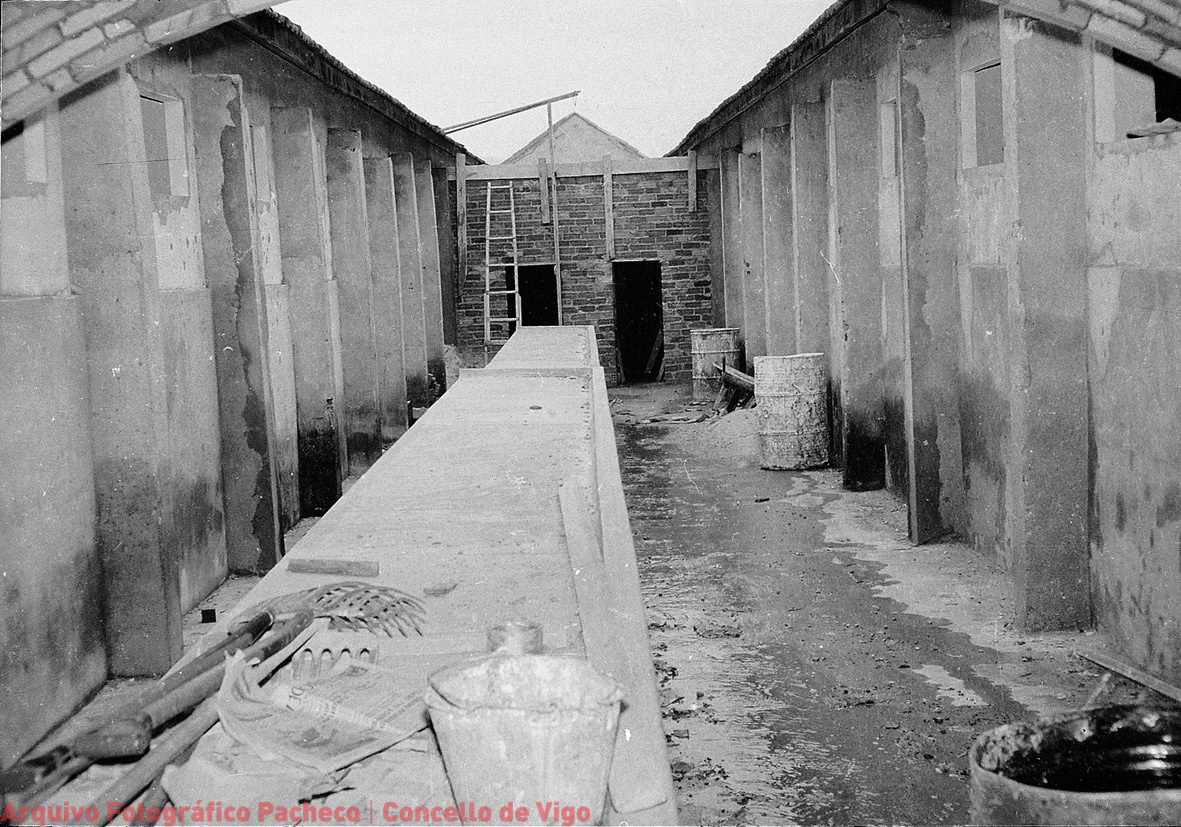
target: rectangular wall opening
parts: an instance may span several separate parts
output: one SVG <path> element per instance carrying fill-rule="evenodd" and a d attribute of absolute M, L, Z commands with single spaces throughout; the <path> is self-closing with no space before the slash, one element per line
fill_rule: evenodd
<path fill-rule="evenodd" d="M 630 262 L 614 262 L 613 267 L 615 302 L 615 324 L 617 359 L 622 384 L 656 381 L 660 375 L 664 349 L 661 269 L 659 261 L 634 261 Z"/>
<path fill-rule="evenodd" d="M 1097 49 L 1094 71 L 1095 97 L 1096 141 L 1109 142 L 1177 131 L 1181 130 L 1181 79 L 1145 61 L 1118 50 Z"/>
<path fill-rule="evenodd" d="M 1002 68 L 998 61 L 966 72 L 961 75 L 961 94 L 962 122 L 961 126 L 962 164 L 965 169 L 1000 164 L 1005 161 L 1003 127 L 1004 108 L 1003 103 Z"/>
<path fill-rule="evenodd" d="M 553 265 L 522 265 L 518 267 L 505 266 L 505 281 L 507 289 L 512 290 L 519 284 L 521 307 L 521 326 L 555 326 L 560 324 L 558 309 L 557 287 Z M 515 316 L 516 312 L 514 295 L 506 295 L 505 316 Z M 510 330 L 515 330 L 515 324 L 509 323 Z"/>

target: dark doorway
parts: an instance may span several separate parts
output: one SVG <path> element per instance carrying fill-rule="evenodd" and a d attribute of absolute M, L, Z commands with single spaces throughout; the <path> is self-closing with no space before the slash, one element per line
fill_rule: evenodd
<path fill-rule="evenodd" d="M 659 261 L 639 261 L 635 262 L 615 262 L 613 266 L 615 299 L 615 317 L 616 343 L 621 383 L 633 383 L 657 380 L 660 376 L 664 350 L 661 281 L 661 270 Z"/>
<path fill-rule="evenodd" d="M 551 326 L 560 324 L 558 309 L 557 287 L 553 265 L 522 265 L 516 268 L 510 266 L 505 268 L 506 287 L 511 290 L 517 282 L 516 273 L 519 272 L 519 288 L 521 303 L 521 318 L 523 326 Z M 510 294 L 507 298 L 506 316 L 515 316 L 514 297 Z"/>

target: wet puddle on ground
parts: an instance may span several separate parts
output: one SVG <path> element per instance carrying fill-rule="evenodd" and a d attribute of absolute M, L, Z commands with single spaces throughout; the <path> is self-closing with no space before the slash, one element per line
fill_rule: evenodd
<path fill-rule="evenodd" d="M 850 575 L 824 544 L 821 508 L 826 500 L 806 475 L 762 472 L 693 456 L 668 443 L 666 428 L 653 425 L 616 425 L 621 461 L 665 714 L 665 723 L 683 823 L 952 823 L 966 821 L 965 762 L 912 729 L 915 716 L 934 717 L 937 729 L 943 721 L 941 700 L 923 675 L 900 675 L 905 691 L 885 663 L 845 651 L 848 593 L 838 593 Z M 853 597 L 864 601 L 853 620 L 889 625 L 895 608 L 862 585 Z M 917 762 L 923 772 L 912 777 L 906 765 Z M 966 752 L 967 726 L 958 741 Z"/>

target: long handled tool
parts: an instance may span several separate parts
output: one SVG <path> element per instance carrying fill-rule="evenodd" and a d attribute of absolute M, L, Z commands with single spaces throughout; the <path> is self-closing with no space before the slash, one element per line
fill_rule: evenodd
<path fill-rule="evenodd" d="M 225 674 L 225 655 L 246 647 L 247 658 L 267 658 L 289 643 L 318 616 L 330 619 L 330 628 L 393 635 L 395 630 L 405 636 L 411 631 L 419 634 L 424 608 L 419 600 L 397 589 L 347 580 L 278 598 L 261 605 L 252 617 L 231 629 L 229 636 L 176 672 L 165 677 L 95 727 L 66 744 L 18 764 L 0 774 L 0 800 L 35 807 L 98 760 L 144 755 L 151 744 L 153 733 L 164 724 L 196 706 L 216 692 Z M 168 734 L 169 743 L 179 743 L 180 735 Z M 155 759 L 156 750 L 139 764 Z M 150 777 L 135 793 L 152 782 Z M 259 639 L 270 627 L 271 633 Z"/>
<path fill-rule="evenodd" d="M 249 648 L 273 625 L 276 615 L 274 610 L 266 610 L 235 626 L 226 638 L 180 669 L 149 686 L 133 702 L 121 707 L 96 726 L 70 741 L 38 756 L 17 764 L 0 774 L 0 796 L 6 801 L 35 806 L 98 760 L 128 757 L 145 754 L 150 746 L 153 731 L 181 713 L 190 709 L 218 688 L 224 674 L 226 653 Z M 305 626 L 310 622 L 312 613 L 308 610 Z"/>
<path fill-rule="evenodd" d="M 224 661 L 220 670 L 211 670 L 185 686 L 182 692 L 173 693 L 176 698 L 170 702 L 175 708 L 187 703 L 186 709 L 196 705 L 196 710 L 186 719 L 164 735 L 150 752 L 95 798 L 91 804 L 101 812 L 108 814 L 105 821 L 99 821 L 97 827 L 101 827 L 111 819 L 109 802 L 129 802 L 152 783 L 168 765 L 176 760 L 218 721 L 216 690 L 220 686 L 224 672 Z M 288 645 L 311 624 L 315 614 L 309 606 L 278 619 L 269 634 L 243 652 L 246 661 L 265 661 Z M 218 671 L 215 684 L 212 681 L 214 671 Z M 170 700 L 168 695 L 161 702 Z"/>

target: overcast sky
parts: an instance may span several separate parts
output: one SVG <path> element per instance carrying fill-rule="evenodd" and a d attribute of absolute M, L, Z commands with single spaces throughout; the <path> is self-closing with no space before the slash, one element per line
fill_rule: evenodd
<path fill-rule="evenodd" d="M 695 124 L 752 77 L 820 15 L 833 0 L 451 0 L 289 0 L 274 7 L 359 75 L 380 87 L 427 120 L 444 127 L 570 91 L 582 90 L 577 100 L 554 104 L 554 120 L 576 111 L 653 157 L 668 153 Z M 501 161 L 547 128 L 545 107 L 453 135 L 483 160 Z"/>

